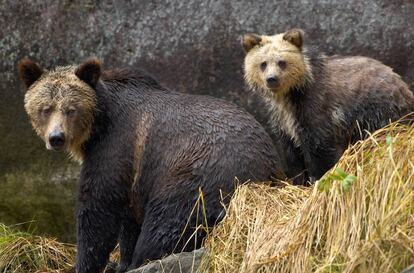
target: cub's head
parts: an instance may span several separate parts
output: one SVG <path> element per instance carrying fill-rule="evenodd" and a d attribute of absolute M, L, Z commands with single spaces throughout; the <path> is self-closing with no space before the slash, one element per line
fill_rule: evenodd
<path fill-rule="evenodd" d="M 259 90 L 264 92 L 268 95 L 279 95 L 288 92 L 290 88 L 303 85 L 312 77 L 310 64 L 303 47 L 304 34 L 302 30 L 298 29 L 293 29 L 283 33 L 270 36 L 251 34 L 247 34 L 242 37 L 241 43 L 246 53 L 244 68 L 244 76 L 247 83 L 253 90 Z"/>
<path fill-rule="evenodd" d="M 82 149 L 82 144 L 88 139 L 90 135 L 96 107 L 96 101 L 95 88 L 98 82 L 101 71 L 100 61 L 96 59 L 91 59 L 78 66 L 57 67 L 56 69 L 49 71 L 44 71 L 35 63 L 28 59 L 24 59 L 19 62 L 18 67 L 19 75 L 27 90 L 24 101 L 25 105 L 25 109 L 36 132 L 44 140 L 47 149 L 56 151 L 63 150 L 68 152 L 78 161 L 82 161 L 83 154 Z"/>

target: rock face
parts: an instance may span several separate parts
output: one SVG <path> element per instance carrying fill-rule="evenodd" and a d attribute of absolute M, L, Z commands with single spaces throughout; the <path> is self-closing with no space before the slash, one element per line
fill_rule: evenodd
<path fill-rule="evenodd" d="M 164 86 L 183 92 L 212 95 L 230 100 L 246 108 L 261 120 L 262 114 L 255 98 L 249 96 L 242 77 L 242 66 L 244 54 L 239 44 L 240 35 L 247 32 L 272 33 L 280 32 L 293 27 L 302 27 L 311 39 L 328 53 L 363 55 L 374 57 L 393 67 L 413 87 L 414 77 L 414 33 L 412 29 L 414 22 L 414 2 L 410 0 L 352 0 L 310 1 L 306 0 L 288 1 L 245 0 L 235 1 L 219 0 L 155 1 L 89 1 L 71 0 L 49 1 L 24 1 L 2 0 L 0 7 L 0 156 L 0 175 L 26 169 L 41 158 L 51 158 L 50 163 L 62 158 L 45 151 L 43 144 L 35 135 L 28 122 L 23 107 L 23 97 L 16 71 L 16 62 L 23 57 L 30 57 L 47 67 L 77 63 L 90 56 L 102 57 L 105 67 L 115 67 L 125 65 L 135 65 L 154 74 Z"/>
<path fill-rule="evenodd" d="M 192 252 L 185 252 L 171 255 L 161 260 L 151 262 L 148 264 L 137 269 L 126 272 L 128 273 L 189 273 L 196 272 L 198 267 L 200 264 L 202 256 L 204 253 L 204 249 L 199 249 Z"/>

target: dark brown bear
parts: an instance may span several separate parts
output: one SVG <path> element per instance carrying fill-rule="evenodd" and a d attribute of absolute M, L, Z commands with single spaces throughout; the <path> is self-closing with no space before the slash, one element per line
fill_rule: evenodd
<path fill-rule="evenodd" d="M 285 144 L 286 154 L 291 156 L 287 175 L 291 177 L 298 175 L 293 166 L 302 165 L 311 180 L 318 179 L 336 163 L 349 144 L 364 138 L 366 131 L 371 132 L 387 125 L 414 110 L 414 96 L 408 87 L 392 69 L 373 59 L 359 56 L 346 57 L 340 56 L 327 57 L 314 48 L 304 46 L 304 32 L 298 28 L 272 36 L 248 34 L 243 37 L 242 44 L 246 52 L 244 68 L 246 83 L 267 101 L 270 114 L 270 124 L 282 131 L 280 138 Z"/>
<path fill-rule="evenodd" d="M 206 96 L 196 96 L 169 91 L 159 86 L 155 80 L 141 73 L 128 70 L 101 71 L 99 60 L 92 59 L 78 66 L 59 67 L 50 71 L 44 71 L 36 64 L 29 60 L 22 60 L 19 65 L 20 76 L 28 89 L 25 98 L 25 108 L 36 131 L 45 142 L 48 149 L 66 151 L 82 164 L 77 212 L 77 260 L 76 269 L 78 273 L 93 273 L 102 272 L 114 247 L 119 239 L 121 251 L 121 262 L 119 271 L 135 268 L 148 259 L 153 260 L 176 251 L 189 250 L 199 247 L 204 233 L 197 232 L 197 243 L 187 243 L 195 229 L 197 215 L 190 216 L 201 190 L 204 196 L 207 223 L 213 226 L 223 215 L 223 208 L 220 201 L 234 191 L 234 178 L 244 181 L 264 181 L 273 177 L 284 178 L 281 173 L 276 174 L 279 168 L 279 161 L 270 138 L 254 118 L 239 108 L 222 100 Z"/>

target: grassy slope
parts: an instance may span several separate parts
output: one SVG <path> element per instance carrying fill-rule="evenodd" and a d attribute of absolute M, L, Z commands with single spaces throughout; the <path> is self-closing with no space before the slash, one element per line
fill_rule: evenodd
<path fill-rule="evenodd" d="M 368 139 L 348 149 L 338 164 L 312 188 L 299 188 L 291 186 L 280 188 L 271 188 L 266 186 L 252 185 L 240 187 L 231 202 L 224 221 L 217 226 L 207 241 L 206 246 L 210 255 L 203 262 L 200 272 L 301 272 L 399 272 L 414 260 L 414 126 L 408 127 L 394 124 L 376 133 Z"/>

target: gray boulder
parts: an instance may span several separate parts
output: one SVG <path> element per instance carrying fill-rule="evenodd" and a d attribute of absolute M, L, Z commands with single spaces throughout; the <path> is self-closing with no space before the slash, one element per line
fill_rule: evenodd
<path fill-rule="evenodd" d="M 410 266 L 403 270 L 401 273 L 414 273 L 414 264 Z"/>
<path fill-rule="evenodd" d="M 204 249 L 199 249 L 192 252 L 185 252 L 177 254 L 173 254 L 165 258 L 160 260 L 154 261 L 137 269 L 126 272 L 128 273 L 189 273 L 196 272 L 199 265 L 200 265 L 201 259 L 204 253 Z"/>

